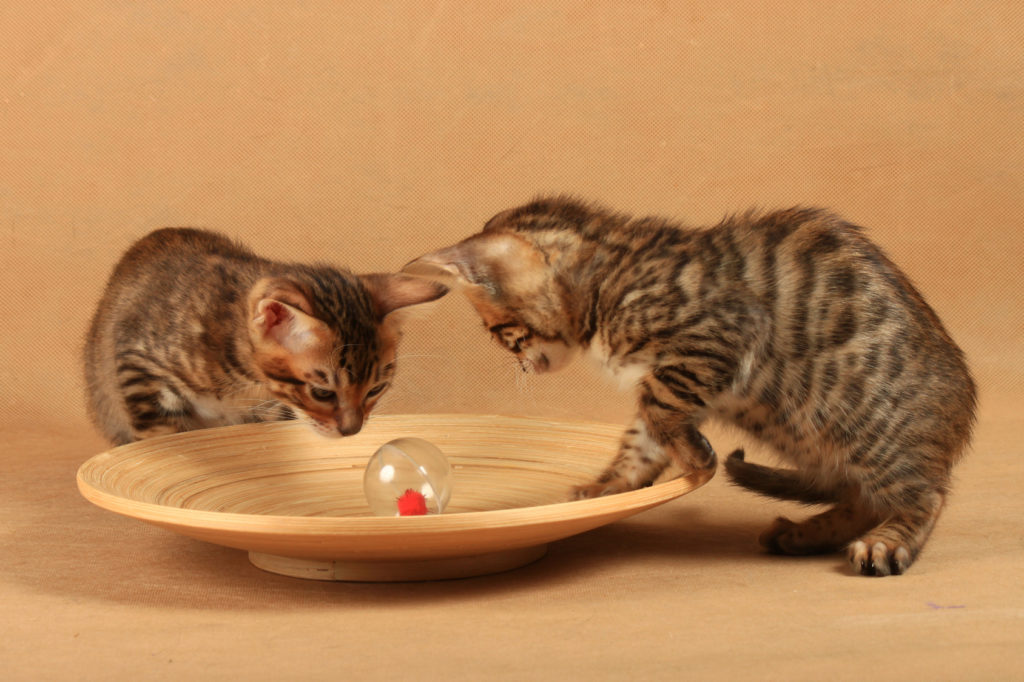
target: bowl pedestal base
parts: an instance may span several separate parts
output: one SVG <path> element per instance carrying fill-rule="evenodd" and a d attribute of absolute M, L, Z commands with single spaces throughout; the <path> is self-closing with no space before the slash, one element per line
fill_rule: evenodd
<path fill-rule="evenodd" d="M 287 576 L 314 580 L 364 582 L 403 582 L 466 578 L 503 572 L 524 566 L 543 557 L 547 551 L 547 544 L 472 556 L 416 560 L 371 560 L 367 561 L 349 560 L 319 560 L 287 557 L 251 551 L 248 559 L 256 567 L 266 571 Z"/>

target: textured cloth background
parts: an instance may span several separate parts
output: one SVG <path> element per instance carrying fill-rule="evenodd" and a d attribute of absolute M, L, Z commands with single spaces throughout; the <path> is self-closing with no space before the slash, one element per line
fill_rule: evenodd
<path fill-rule="evenodd" d="M 481 679 L 654 677 L 788 678 L 1005 678 L 1023 674 L 1024 610 L 1020 437 L 1024 394 L 1024 294 L 1022 288 L 1024 149 L 1024 12 L 1018 2 L 737 2 L 723 3 L 495 2 L 235 3 L 178 2 L 7 3 L 0 13 L 0 280 L 4 311 L 0 344 L 0 604 L 0 676 L 5 679 L 372 678 Z M 432 585 L 368 586 L 308 583 L 260 573 L 240 553 L 194 542 L 91 508 L 74 490 L 74 468 L 104 446 L 85 420 L 79 353 L 82 335 L 112 265 L 131 242 L 157 226 L 194 225 L 220 230 L 279 260 L 326 260 L 361 272 L 397 269 L 415 256 L 473 233 L 493 214 L 543 192 L 571 192 L 621 210 L 707 224 L 751 206 L 826 205 L 865 227 L 914 280 L 968 354 L 982 393 L 978 437 L 931 543 L 910 575 L 893 581 L 848 578 L 836 557 L 793 560 L 761 555 L 755 537 L 776 513 L 805 513 L 733 490 L 722 480 L 654 512 L 555 546 L 544 562 L 504 576 Z M 626 421 L 631 403 L 581 364 L 558 376 L 527 377 L 489 339 L 463 300 L 450 296 L 408 327 L 395 386 L 378 410 L 390 412 L 496 412 Z M 739 437 L 710 431 L 720 452 Z"/>

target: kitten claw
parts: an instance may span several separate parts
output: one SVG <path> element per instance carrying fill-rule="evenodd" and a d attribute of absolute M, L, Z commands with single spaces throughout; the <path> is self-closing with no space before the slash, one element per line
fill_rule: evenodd
<path fill-rule="evenodd" d="M 909 551 L 903 546 L 892 546 L 887 542 L 879 540 L 869 545 L 870 540 L 858 540 L 850 545 L 848 551 L 848 559 L 854 571 L 864 576 L 879 576 L 900 575 L 906 572 L 912 561 Z"/>

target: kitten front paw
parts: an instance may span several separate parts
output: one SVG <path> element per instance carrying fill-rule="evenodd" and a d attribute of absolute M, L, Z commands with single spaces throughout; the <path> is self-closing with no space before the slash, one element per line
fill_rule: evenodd
<path fill-rule="evenodd" d="M 621 481 L 614 481 L 606 483 L 597 483 L 581 486 L 573 487 L 570 500 L 578 500 L 589 499 L 606 496 L 629 491 L 631 488 Z"/>
<path fill-rule="evenodd" d="M 867 536 L 852 543 L 847 550 L 847 557 L 854 571 L 864 576 L 878 576 L 899 575 L 905 572 L 912 562 L 909 550 L 904 546 L 888 541 Z"/>

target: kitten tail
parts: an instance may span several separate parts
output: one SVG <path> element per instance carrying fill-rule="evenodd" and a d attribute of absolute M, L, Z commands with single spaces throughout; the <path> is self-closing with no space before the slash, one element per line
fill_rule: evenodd
<path fill-rule="evenodd" d="M 809 504 L 828 504 L 837 502 L 835 497 L 823 491 L 813 489 L 792 470 L 772 468 L 745 461 L 745 455 L 743 449 L 738 449 L 729 455 L 725 462 L 725 469 L 732 482 L 754 492 L 771 497 Z"/>

